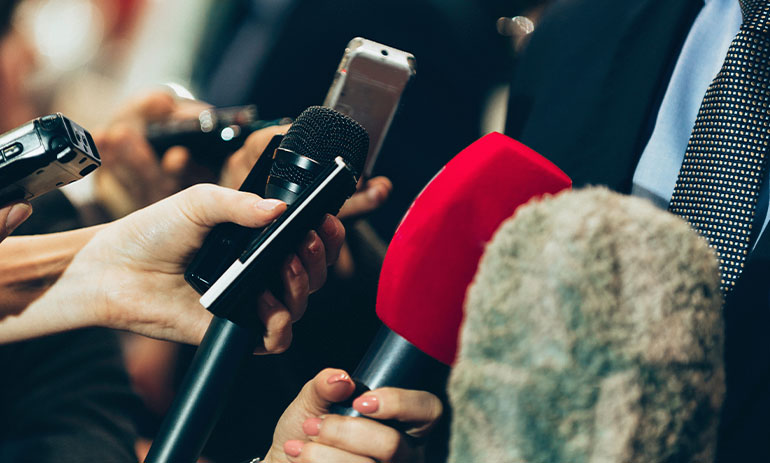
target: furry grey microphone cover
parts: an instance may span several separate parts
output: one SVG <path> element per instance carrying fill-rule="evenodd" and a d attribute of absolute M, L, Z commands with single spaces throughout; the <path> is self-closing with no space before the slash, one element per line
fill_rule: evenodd
<path fill-rule="evenodd" d="M 462 328 L 460 353 L 450 380 L 449 393 L 453 411 L 450 463 L 615 463 L 706 462 L 714 459 L 718 418 L 724 392 L 723 331 L 717 262 L 709 246 L 684 221 L 641 200 L 597 188 L 564 193 L 524 207 L 502 225 L 488 246 L 466 300 L 466 319 Z"/>

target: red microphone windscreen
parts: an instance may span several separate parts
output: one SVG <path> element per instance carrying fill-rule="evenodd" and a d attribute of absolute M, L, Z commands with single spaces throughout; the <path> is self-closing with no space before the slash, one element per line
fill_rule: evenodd
<path fill-rule="evenodd" d="M 486 245 L 502 222 L 513 214 L 518 207 L 533 198 L 556 193 L 571 186 L 570 178 L 549 161 L 527 147 L 499 133 L 492 133 L 475 142 L 455 156 L 418 196 L 401 222 L 389 246 L 380 275 L 377 299 L 377 314 L 384 324 L 428 355 L 448 365 L 453 363 L 456 355 L 459 327 L 462 321 L 465 296 Z"/>

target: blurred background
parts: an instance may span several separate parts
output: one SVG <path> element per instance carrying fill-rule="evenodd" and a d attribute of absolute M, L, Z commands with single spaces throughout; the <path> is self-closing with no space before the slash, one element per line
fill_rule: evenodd
<path fill-rule="evenodd" d="M 295 117 L 308 106 L 322 104 L 346 44 L 357 35 L 414 54 L 418 72 L 406 90 L 373 172 L 390 178 L 395 188 L 385 206 L 347 226 L 351 259 L 346 270 L 332 274 L 323 290 L 313 295 L 306 316 L 294 326 L 294 345 L 282 356 L 254 357 L 205 453 L 213 461 L 236 461 L 265 453 L 276 419 L 307 380 L 326 366 L 354 369 L 378 327 L 374 306 L 379 267 L 390 237 L 414 197 L 450 158 L 485 133 L 503 130 L 506 116 L 508 76 L 526 36 L 549 1 L 537 0 L 181 0 L 28 0 L 0 2 L 4 11 L 13 11 L 12 28 L 0 42 L 1 113 L 0 128 L 3 132 L 42 114 L 61 112 L 92 131 L 106 125 L 128 100 L 161 87 L 181 98 L 199 99 L 217 106 L 256 104 L 260 119 Z M 136 412 L 143 436 L 151 438 L 192 353 L 191 349 L 126 337 L 126 365 L 147 408 Z M 77 207 L 93 200 L 93 176 L 65 188 L 65 194 Z M 528 21 L 511 21 L 516 16 L 527 16 Z M 270 396 L 269 402 L 249 399 Z M 269 373 L 273 381 L 262 380 Z"/>

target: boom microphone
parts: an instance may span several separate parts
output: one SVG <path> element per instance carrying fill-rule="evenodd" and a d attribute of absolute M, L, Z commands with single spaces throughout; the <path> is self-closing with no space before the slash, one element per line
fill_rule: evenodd
<path fill-rule="evenodd" d="M 206 285 L 201 304 L 215 314 L 174 401 L 162 424 L 145 461 L 149 463 L 191 463 L 197 460 L 217 420 L 241 364 L 252 353 L 264 327 L 253 310 L 254 302 L 267 287 L 284 261 L 301 242 L 308 230 L 317 225 L 326 213 L 336 214 L 344 201 L 353 193 L 368 150 L 368 134 L 357 122 L 329 108 L 312 107 L 301 114 L 286 134 L 276 151 L 268 179 L 266 196 L 283 200 L 289 205 L 286 211 L 263 231 L 257 230 L 240 255 L 210 286 Z M 198 253 L 210 255 L 203 247 Z"/>
<path fill-rule="evenodd" d="M 377 299 L 377 314 L 385 325 L 380 331 L 352 376 L 359 389 L 356 396 L 367 390 L 385 386 L 441 391 L 456 353 L 458 329 L 462 318 L 462 303 L 486 243 L 503 220 L 507 218 L 522 204 L 534 197 L 556 193 L 570 186 L 571 180 L 550 162 L 525 146 L 497 132 L 479 139 L 454 157 L 418 196 L 402 221 L 389 246 L 380 275 Z M 353 416 L 359 415 L 351 406 L 352 399 L 331 409 L 335 413 Z"/>
<path fill-rule="evenodd" d="M 453 414 L 449 463 L 484 462 L 706 462 L 714 460 L 719 412 L 724 393 L 723 334 L 719 269 L 712 249 L 685 221 L 638 198 L 618 195 L 600 187 L 565 194 L 520 208 L 511 220 L 505 222 L 488 246 L 468 295 L 459 356 L 451 374 L 449 396 Z"/>

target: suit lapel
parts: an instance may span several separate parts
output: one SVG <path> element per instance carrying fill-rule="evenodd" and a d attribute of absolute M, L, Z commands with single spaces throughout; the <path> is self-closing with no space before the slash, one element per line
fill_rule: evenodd
<path fill-rule="evenodd" d="M 548 19 L 541 23 L 542 43 L 536 31 L 525 57 L 518 64 L 520 77 L 513 80 L 510 112 L 521 111 L 512 115 L 509 133 L 550 159 L 572 178 L 575 185 L 604 184 L 618 191 L 628 192 L 638 158 L 649 135 L 648 120 L 653 119 L 679 51 L 693 20 L 702 6 L 702 0 L 643 0 L 637 1 L 592 0 L 563 2 L 553 9 Z M 554 60 L 564 72 L 556 75 L 537 74 L 539 68 L 553 68 Z"/>

